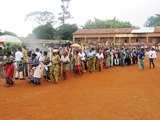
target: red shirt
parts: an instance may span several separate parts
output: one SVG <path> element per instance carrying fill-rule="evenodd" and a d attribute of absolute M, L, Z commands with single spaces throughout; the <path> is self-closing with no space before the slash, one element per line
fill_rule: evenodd
<path fill-rule="evenodd" d="M 10 78 L 11 80 L 13 78 L 14 74 L 14 65 L 12 64 L 7 64 L 5 67 L 5 71 L 4 69 L 6 77 Z"/>

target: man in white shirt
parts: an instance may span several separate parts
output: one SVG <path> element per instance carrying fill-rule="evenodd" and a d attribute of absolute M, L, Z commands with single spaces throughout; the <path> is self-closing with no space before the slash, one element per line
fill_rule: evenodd
<path fill-rule="evenodd" d="M 42 55 L 39 49 L 40 48 L 36 48 L 35 54 L 37 55 L 37 59 L 39 59 Z"/>
<path fill-rule="evenodd" d="M 22 51 L 21 51 L 19 48 L 15 54 L 15 61 L 17 62 L 18 61 L 22 61 L 23 55 Z"/>
<path fill-rule="evenodd" d="M 151 48 L 149 52 L 148 51 L 149 63 L 150 70 L 153 65 L 153 68 L 155 68 L 154 60 L 157 58 L 156 51 L 153 49 L 155 48 Z"/>
<path fill-rule="evenodd" d="M 23 56 L 22 49 L 20 48 L 18 48 L 17 52 L 15 54 L 16 68 L 15 78 L 18 79 L 19 77 L 22 81 L 23 77 L 23 73 L 24 67 L 23 68 L 23 63 L 22 59 L 23 61 Z"/>

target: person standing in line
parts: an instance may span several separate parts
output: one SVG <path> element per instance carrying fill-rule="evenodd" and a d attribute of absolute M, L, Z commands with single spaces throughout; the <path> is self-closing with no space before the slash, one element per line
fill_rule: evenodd
<path fill-rule="evenodd" d="M 64 80 L 68 79 L 70 70 L 70 66 L 68 65 L 70 65 L 70 61 L 68 51 L 67 53 L 66 49 L 61 57 L 61 75 Z"/>
<path fill-rule="evenodd" d="M 91 74 L 93 71 L 93 60 L 94 62 L 93 58 L 94 60 L 94 55 L 92 51 L 92 50 L 91 48 L 88 52 L 87 57 L 88 66 L 88 70 Z"/>
<path fill-rule="evenodd" d="M 12 57 L 10 52 L 8 52 L 7 55 L 6 59 L 4 59 L 4 73 L 5 77 L 6 87 L 10 87 L 14 85 L 14 80 L 13 82 L 14 74 L 14 62 L 13 57 Z"/>
<path fill-rule="evenodd" d="M 28 77 L 28 63 L 29 57 L 28 56 L 28 52 L 26 48 L 26 46 L 23 46 L 22 50 L 23 56 L 23 68 L 24 66 L 23 73 L 24 77 Z"/>
<path fill-rule="evenodd" d="M 92 47 L 93 60 L 92 68 L 94 72 L 95 70 L 96 72 L 96 53 L 97 53 L 95 49 L 93 48 Z"/>
<path fill-rule="evenodd" d="M 138 56 L 138 60 L 139 68 L 143 70 L 144 70 L 144 59 L 145 55 L 144 50 L 142 47 L 140 51 L 139 49 Z"/>
<path fill-rule="evenodd" d="M 106 55 L 106 60 L 107 68 L 110 68 L 111 66 L 111 57 L 110 50 L 105 51 L 107 52 Z"/>
<path fill-rule="evenodd" d="M 25 79 L 24 78 L 23 73 L 23 56 L 22 49 L 20 48 L 18 48 L 17 52 L 15 54 L 16 68 L 15 79 L 19 79 L 18 78 L 21 80 Z"/>
<path fill-rule="evenodd" d="M 40 48 L 36 48 L 35 53 L 37 55 L 37 59 L 39 59 L 42 55 L 39 49 Z"/>
<path fill-rule="evenodd" d="M 41 77 L 42 77 L 42 69 L 44 69 L 42 68 L 42 64 L 37 60 L 37 63 L 36 64 L 38 65 L 33 67 L 33 71 L 35 71 L 33 72 L 33 83 L 34 85 L 40 85 L 41 84 Z M 37 59 L 37 58 L 36 58 Z"/>
<path fill-rule="evenodd" d="M 85 63 L 86 59 L 85 56 L 86 56 L 84 52 L 85 51 L 81 51 L 83 50 L 81 49 L 78 55 L 80 56 L 81 61 L 82 71 L 83 73 L 86 72 L 85 67 Z"/>
<path fill-rule="evenodd" d="M 151 69 L 153 65 L 153 70 L 155 67 L 155 63 L 154 62 L 157 57 L 156 50 L 155 52 L 154 48 L 151 48 L 149 52 L 148 51 L 149 63 L 149 68 Z"/>
<path fill-rule="evenodd" d="M 125 55 L 123 47 L 120 51 L 119 55 L 120 57 L 120 66 L 124 66 L 125 64 Z"/>
<path fill-rule="evenodd" d="M 50 69 L 49 71 L 50 61 L 50 57 L 49 59 L 47 51 L 44 51 L 43 55 L 44 59 L 43 63 L 44 65 L 44 76 L 45 80 L 49 80 L 50 79 L 49 77 L 49 73 Z"/>
<path fill-rule="evenodd" d="M 96 54 L 97 60 L 97 67 L 98 71 L 102 71 L 103 67 L 103 62 L 104 56 L 102 50 L 98 50 L 100 51 Z"/>
<path fill-rule="evenodd" d="M 82 74 L 81 65 L 81 60 L 79 54 L 79 52 L 77 50 L 74 56 L 75 65 L 76 73 L 80 74 L 78 75 Z"/>
<path fill-rule="evenodd" d="M 73 49 L 70 49 L 69 55 L 70 63 L 70 72 L 72 73 L 76 72 L 74 70 L 75 61 L 74 60 L 74 53 Z"/>
<path fill-rule="evenodd" d="M 110 49 L 110 67 L 113 67 L 114 65 L 114 52 L 116 52 L 112 49 Z"/>
<path fill-rule="evenodd" d="M 114 65 L 117 66 L 119 65 L 119 54 L 117 50 L 116 49 L 114 56 Z"/>
<path fill-rule="evenodd" d="M 57 84 L 59 80 L 60 74 L 60 57 L 58 53 L 58 51 L 59 50 L 55 49 L 53 51 L 52 61 L 52 65 L 50 71 L 50 78 L 53 83 Z"/>

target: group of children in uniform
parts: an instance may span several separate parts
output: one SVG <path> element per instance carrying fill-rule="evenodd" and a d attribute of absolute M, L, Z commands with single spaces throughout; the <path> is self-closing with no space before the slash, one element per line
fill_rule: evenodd
<path fill-rule="evenodd" d="M 44 79 L 48 81 L 56 84 L 58 83 L 60 79 L 65 79 L 63 80 L 69 79 L 70 75 L 73 73 L 80 75 L 88 71 L 88 72 L 101 71 L 105 68 L 110 68 L 114 66 L 127 66 L 133 64 L 138 64 L 142 70 L 143 68 L 144 70 L 144 61 L 145 53 L 144 49 L 138 48 L 100 48 L 94 49 L 96 48 L 86 49 L 82 50 L 82 49 L 73 48 L 69 47 L 65 47 L 65 48 L 56 49 L 52 49 L 52 51 L 48 51 L 41 52 L 38 48 L 34 51 L 29 51 L 25 48 L 26 49 L 18 49 L 13 58 L 10 53 L 7 54 L 5 59 L 4 66 L 4 70 L 6 81 L 7 86 L 13 86 L 14 82 L 13 80 L 15 76 L 15 72 L 17 74 L 23 71 L 23 78 L 21 75 L 20 78 L 21 79 L 27 78 L 28 82 L 35 85 L 39 85 L 41 84 L 41 80 Z M 22 63 L 22 70 L 19 70 L 19 68 L 16 63 Z M 19 78 L 18 77 L 16 74 L 16 78 Z"/>

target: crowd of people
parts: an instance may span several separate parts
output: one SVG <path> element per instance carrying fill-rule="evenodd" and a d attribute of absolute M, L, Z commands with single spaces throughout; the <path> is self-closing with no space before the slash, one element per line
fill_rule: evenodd
<path fill-rule="evenodd" d="M 61 79 L 66 80 L 66 79 L 70 79 L 71 74 L 74 74 L 81 75 L 87 72 L 91 73 L 97 71 L 102 71 L 103 69 L 107 69 L 111 68 L 115 66 L 123 66 L 123 67 L 132 65 L 137 64 L 139 65 L 140 69 L 144 69 L 144 59 L 146 55 L 147 57 L 148 55 L 150 68 L 152 67 L 155 68 L 155 66 L 154 62 L 157 56 L 155 51 L 152 47 L 148 50 L 141 48 L 124 48 L 126 47 L 118 48 L 88 48 L 90 49 L 73 48 L 68 46 L 66 47 L 61 47 L 57 49 L 53 49 L 48 51 L 42 51 L 39 49 L 33 50 L 31 51 L 24 46 L 21 48 L 17 48 L 17 51 L 14 53 L 9 52 L 8 51 L 6 55 L 4 55 L 3 70 L 6 86 L 13 86 L 16 80 L 17 79 L 22 80 L 26 80 L 31 84 L 36 85 L 40 85 L 42 80 L 45 80 L 49 82 L 57 84 Z"/>

